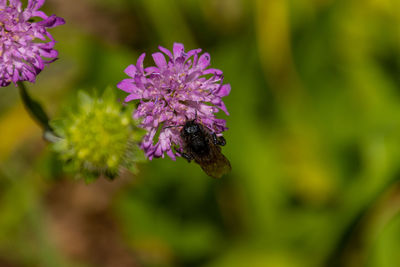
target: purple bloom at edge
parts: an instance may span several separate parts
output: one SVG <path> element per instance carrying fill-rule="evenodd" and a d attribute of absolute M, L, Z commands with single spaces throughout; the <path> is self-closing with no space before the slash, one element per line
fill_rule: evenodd
<path fill-rule="evenodd" d="M 48 16 L 38 9 L 44 4 L 44 0 L 29 0 L 26 8 L 22 9 L 22 4 L 20 0 L 0 0 L 0 87 L 8 86 L 12 81 L 15 85 L 19 81 L 25 81 L 34 82 L 36 77 L 44 68 L 44 66 L 56 60 L 58 52 L 53 49 L 56 42 L 50 33 L 46 32 L 48 28 L 52 28 L 65 23 L 63 19 L 54 15 Z"/>
<path fill-rule="evenodd" d="M 133 115 L 135 119 L 142 119 L 140 126 L 147 131 L 142 141 L 141 146 L 150 160 L 154 157 L 164 157 L 164 152 L 175 161 L 175 156 L 181 156 L 183 144 L 180 135 L 181 126 L 189 119 L 195 119 L 197 113 L 197 121 L 203 124 L 211 131 L 220 136 L 227 129 L 225 120 L 216 118 L 214 114 L 221 110 L 229 115 L 222 98 L 230 93 L 231 88 L 229 84 L 223 84 L 223 75 L 221 70 L 210 68 L 210 56 L 207 52 L 200 55 L 201 49 L 196 49 L 185 52 L 183 44 L 175 43 L 173 47 L 173 54 L 165 48 L 159 46 L 160 52 L 152 54 L 156 66 L 144 68 L 143 63 L 145 56 L 144 52 L 138 59 L 136 65 L 130 65 L 124 71 L 130 78 L 123 80 L 116 86 L 129 94 L 124 101 L 140 100 L 139 104 Z M 159 140 L 154 140 L 157 133 Z"/>

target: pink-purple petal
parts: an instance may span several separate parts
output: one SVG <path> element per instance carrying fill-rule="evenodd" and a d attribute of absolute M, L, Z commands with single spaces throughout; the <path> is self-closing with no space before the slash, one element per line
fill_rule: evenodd
<path fill-rule="evenodd" d="M 169 157 L 174 161 L 176 161 L 176 157 L 172 150 L 170 149 L 169 148 L 166 152 Z"/>
<path fill-rule="evenodd" d="M 42 11 L 35 11 L 33 12 L 32 13 L 32 14 L 25 13 L 30 16 L 31 14 L 32 16 L 33 17 L 39 17 L 43 19 L 47 19 L 49 17 Z"/>
<path fill-rule="evenodd" d="M 203 71 L 203 75 L 212 74 L 219 76 L 222 75 L 223 72 L 221 70 L 212 68 L 208 68 L 210 69 L 207 69 Z"/>
<path fill-rule="evenodd" d="M 129 65 L 124 71 L 127 75 L 133 78 L 133 76 L 134 78 L 137 70 L 137 69 L 135 65 Z"/>
<path fill-rule="evenodd" d="M 37 23 L 37 25 L 39 25 L 43 27 L 52 28 L 59 25 L 65 24 L 65 20 L 61 18 L 57 17 L 54 15 L 52 15 L 44 20 Z"/>
<path fill-rule="evenodd" d="M 155 52 L 157 53 L 153 53 L 152 56 L 158 68 L 163 69 L 167 66 L 167 63 L 163 54 L 159 52 Z"/>
<path fill-rule="evenodd" d="M 128 93 L 131 93 L 138 89 L 134 83 L 133 84 L 133 79 L 125 79 L 123 80 L 117 84 L 117 88 L 118 88 Z"/>
<path fill-rule="evenodd" d="M 7 86 L 12 82 L 15 84 L 20 81 L 25 81 L 34 82 L 38 74 L 49 64 L 57 60 L 58 52 L 54 49 L 55 41 L 51 34 L 47 31 L 48 29 L 65 23 L 64 19 L 54 15 L 48 16 L 42 11 L 37 10 L 44 4 L 44 0 L 29 0 L 25 9 L 22 8 L 22 4 L 20 0 L 9 0 L 7 6 L 7 1 L 0 0 L 0 45 L 1 49 L 0 60 L 0 86 Z M 43 19 L 35 22 L 30 21 L 34 17 Z"/>
<path fill-rule="evenodd" d="M 132 93 L 126 97 L 124 101 L 127 102 L 134 100 L 140 99 L 141 97 L 141 95 L 140 94 Z"/>
<path fill-rule="evenodd" d="M 171 51 L 161 46 L 158 47 L 160 51 L 161 51 L 165 54 L 171 59 L 173 59 L 173 55 L 172 55 Z"/>
<path fill-rule="evenodd" d="M 148 67 L 143 70 L 147 73 L 146 74 L 158 73 L 159 72 L 159 68 L 157 67 L 151 66 L 153 67 Z"/>
<path fill-rule="evenodd" d="M 215 93 L 215 95 L 216 95 L 220 97 L 224 97 L 230 94 L 231 88 L 230 84 L 225 84 L 221 86 Z"/>
<path fill-rule="evenodd" d="M 209 66 L 210 62 L 210 55 L 207 53 L 205 53 L 201 55 L 199 59 L 197 64 L 200 69 L 202 70 Z"/>
<path fill-rule="evenodd" d="M 187 58 L 189 58 L 196 54 L 200 53 L 202 50 L 203 49 L 198 48 L 200 49 L 195 49 L 191 50 L 186 53 Z"/>
<path fill-rule="evenodd" d="M 41 7 L 42 7 L 45 1 L 46 0 L 29 0 L 28 3 L 28 8 L 33 10 L 37 10 Z"/>
<path fill-rule="evenodd" d="M 143 73 L 143 62 L 146 54 L 144 53 L 142 53 L 139 57 L 136 64 L 137 71 L 139 71 L 139 72 Z"/>
<path fill-rule="evenodd" d="M 173 53 L 174 59 L 176 59 L 182 56 L 184 52 L 184 45 L 180 43 L 174 43 L 173 48 Z"/>

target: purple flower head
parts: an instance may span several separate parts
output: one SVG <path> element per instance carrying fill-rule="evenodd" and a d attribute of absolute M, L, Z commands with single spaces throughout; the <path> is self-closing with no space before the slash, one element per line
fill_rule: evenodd
<path fill-rule="evenodd" d="M 47 29 L 66 23 L 63 19 L 54 15 L 48 16 L 38 9 L 44 4 L 44 0 L 29 0 L 26 8 L 22 9 L 22 4 L 20 0 L 0 0 L 0 87 L 8 86 L 12 81 L 15 85 L 19 81 L 25 81 L 34 82 L 36 77 L 44 67 L 45 65 L 54 61 L 59 53 L 53 49 L 56 42 L 50 33 L 47 32 Z"/>
<path fill-rule="evenodd" d="M 136 65 L 129 65 L 124 72 L 131 77 L 123 80 L 116 86 L 129 94 L 124 101 L 140 100 L 139 105 L 133 115 L 135 119 L 142 118 L 141 127 L 148 131 L 142 141 L 141 146 L 150 160 L 154 157 L 164 157 L 164 152 L 175 161 L 175 156 L 181 156 L 183 146 L 180 133 L 181 126 L 189 119 L 195 119 L 204 125 L 211 131 L 220 136 L 227 129 L 225 120 L 216 118 L 215 113 L 222 109 L 228 116 L 229 114 L 221 98 L 230 94 L 231 88 L 229 84 L 223 84 L 223 78 L 222 71 L 214 68 L 208 68 L 210 64 L 210 56 L 207 52 L 200 55 L 201 49 L 191 50 L 185 53 L 183 44 L 175 43 L 173 47 L 173 53 L 162 47 L 158 48 L 162 51 L 152 54 L 156 66 L 144 68 L 143 63 L 145 56 L 144 52 L 138 59 Z M 157 134 L 159 140 L 154 140 Z"/>

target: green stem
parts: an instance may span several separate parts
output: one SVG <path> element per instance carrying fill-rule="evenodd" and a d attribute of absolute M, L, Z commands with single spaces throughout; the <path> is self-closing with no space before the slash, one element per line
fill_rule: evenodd
<path fill-rule="evenodd" d="M 56 142 L 58 139 L 57 135 L 54 132 L 52 128 L 49 124 L 49 118 L 47 114 L 44 110 L 41 104 L 32 98 L 29 94 L 23 82 L 18 82 L 19 92 L 25 108 L 33 119 L 36 121 L 43 130 L 43 138 L 50 142 Z"/>

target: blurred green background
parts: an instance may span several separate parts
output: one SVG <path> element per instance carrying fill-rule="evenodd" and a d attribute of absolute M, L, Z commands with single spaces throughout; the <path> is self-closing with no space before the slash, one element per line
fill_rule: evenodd
<path fill-rule="evenodd" d="M 201 48 L 211 54 L 212 66 L 224 70 L 225 82 L 231 84 L 232 91 L 225 101 L 231 116 L 217 115 L 227 120 L 226 145 L 223 150 L 232 163 L 233 171 L 219 181 L 207 177 L 198 166 L 182 160 L 158 159 L 142 164 L 138 176 L 126 173 L 113 182 L 102 179 L 87 185 L 63 172 L 60 163 L 41 138 L 40 128 L 34 124 L 22 107 L 16 88 L 12 85 L 0 90 L 0 266 L 264 266 L 268 267 L 357 266 L 400 267 L 400 188 L 395 182 L 400 176 L 400 0 L 252 0 L 137 0 L 47 0 L 43 10 L 65 18 L 68 24 L 50 30 L 58 42 L 59 60 L 47 67 L 29 87 L 31 94 L 42 102 L 53 118 L 74 101 L 78 90 L 101 91 L 109 85 L 114 86 L 125 77 L 123 70 L 143 52 L 147 53 L 145 64 L 152 64 L 150 55 L 161 45 L 171 49 L 173 42 L 183 42 L 186 49 Z M 121 99 L 126 94 L 116 88 Z"/>

